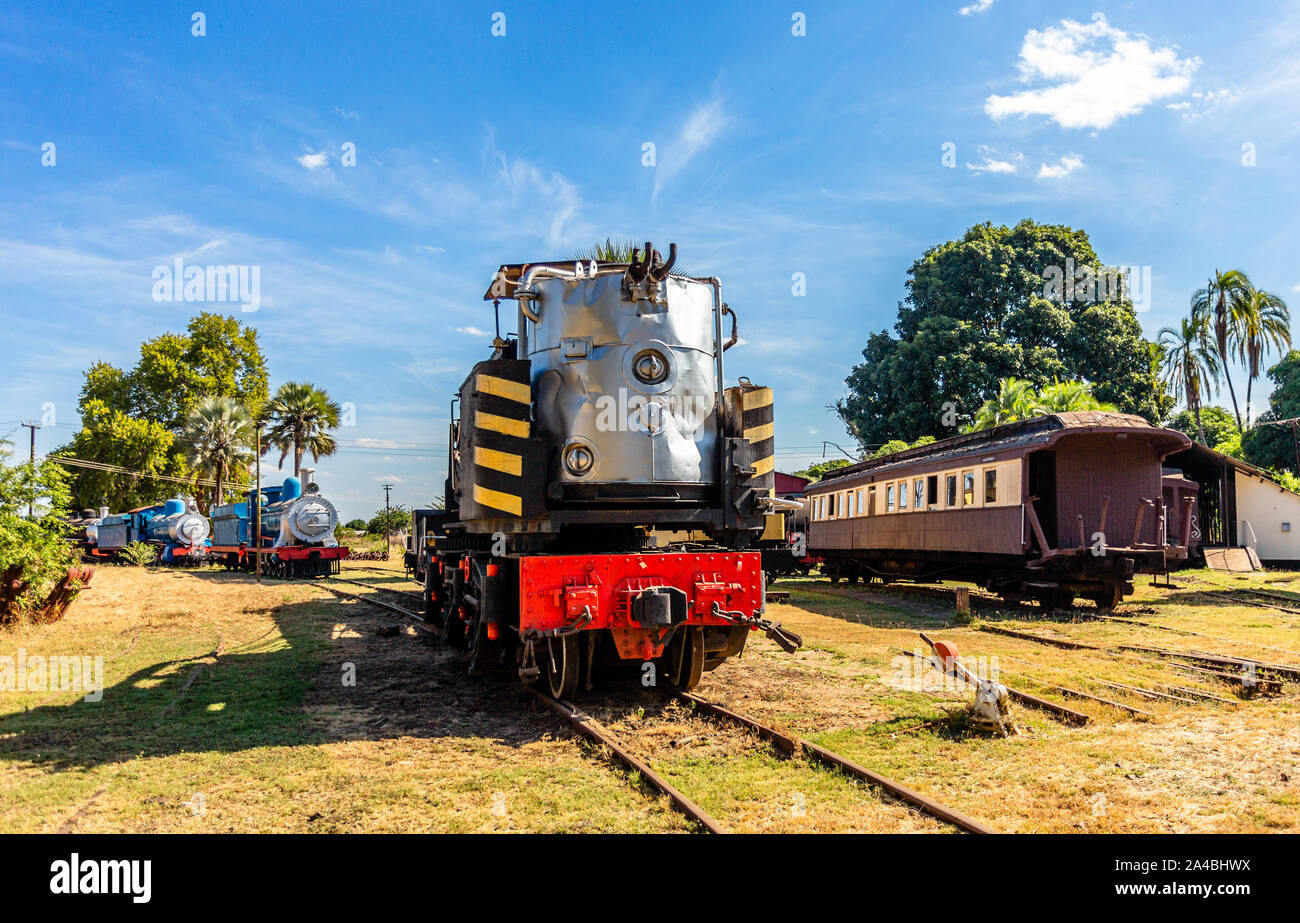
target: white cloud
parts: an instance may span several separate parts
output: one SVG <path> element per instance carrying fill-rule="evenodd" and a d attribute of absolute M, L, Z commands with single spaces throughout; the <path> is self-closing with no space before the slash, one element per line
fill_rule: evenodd
<path fill-rule="evenodd" d="M 732 119 L 724 110 L 722 101 L 715 99 L 698 106 L 688 117 L 675 141 L 659 148 L 652 198 L 657 196 L 663 187 L 678 173 L 687 167 L 696 156 L 714 143 Z"/>
<path fill-rule="evenodd" d="M 474 326 L 454 327 L 455 332 L 478 337 L 489 337 L 494 335 L 490 332 Z"/>
<path fill-rule="evenodd" d="M 334 112 L 342 118 L 359 121 L 359 115 L 354 111 L 339 107 L 335 107 Z"/>
<path fill-rule="evenodd" d="M 390 474 L 383 476 L 375 476 L 371 479 L 376 483 L 386 483 L 399 484 L 404 482 L 403 478 L 396 475 Z"/>
<path fill-rule="evenodd" d="M 985 173 L 1012 174 L 1017 173 L 1024 160 L 1024 154 L 1019 152 L 1013 155 L 1008 159 L 994 159 L 994 151 L 986 147 L 982 147 L 978 150 L 983 158 L 982 163 L 974 164 L 968 162 L 964 165 L 974 173 Z"/>
<path fill-rule="evenodd" d="M 1023 82 L 1050 81 L 1054 85 L 1022 91 L 1009 96 L 991 95 L 986 101 L 985 110 L 994 120 L 1013 115 L 1044 115 L 1064 128 L 1106 129 L 1120 118 L 1138 113 L 1151 102 L 1185 93 L 1200 62 L 1199 58 L 1179 58 L 1176 46 L 1153 48 L 1148 37 L 1111 27 L 1102 13 L 1095 13 L 1090 25 L 1063 19 L 1060 25 L 1026 32 L 1017 66 Z"/>
<path fill-rule="evenodd" d="M 1221 105 L 1233 102 L 1235 95 L 1231 90 L 1223 89 L 1216 91 L 1197 91 L 1192 93 L 1189 98 L 1176 103 L 1166 104 L 1168 109 L 1179 112 L 1185 120 L 1190 121 L 1197 119 Z"/>
<path fill-rule="evenodd" d="M 1084 163 L 1081 156 L 1072 153 L 1063 156 L 1054 164 L 1042 163 L 1037 175 L 1038 179 L 1051 178 L 1063 178 L 1075 170 L 1083 167 Z"/>
<path fill-rule="evenodd" d="M 975 0 L 975 2 L 958 10 L 959 14 L 965 16 L 982 13 L 994 6 L 995 0 Z"/>
<path fill-rule="evenodd" d="M 324 152 L 319 152 L 315 153 L 308 153 L 296 158 L 297 162 L 303 166 L 313 170 L 325 166 L 328 160 L 328 155 Z"/>

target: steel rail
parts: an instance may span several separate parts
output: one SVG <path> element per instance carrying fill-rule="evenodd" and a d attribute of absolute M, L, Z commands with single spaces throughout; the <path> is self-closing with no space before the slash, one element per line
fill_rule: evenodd
<path fill-rule="evenodd" d="M 725 829 L 710 815 L 649 766 L 621 745 L 603 725 L 570 703 L 549 698 L 531 685 L 524 687 L 545 705 L 567 720 L 577 733 L 596 743 L 604 746 L 629 768 L 638 773 L 652 786 L 668 797 L 676 808 L 710 833 L 726 833 Z M 428 632 L 432 632 L 417 613 L 405 608 L 370 597 L 352 593 L 318 582 L 313 584 L 334 594 L 364 602 L 408 617 L 416 627 Z"/>
<path fill-rule="evenodd" d="M 642 760 L 622 746 L 612 733 L 592 717 L 566 701 L 551 698 L 529 684 L 527 689 L 544 705 L 566 720 L 577 733 L 595 743 L 605 746 L 622 763 L 639 774 L 653 787 L 668 797 L 676 809 L 697 823 L 708 832 L 718 834 L 727 832 L 716 820 Z"/>
<path fill-rule="evenodd" d="M 368 596 L 352 593 L 318 582 L 312 582 L 311 585 L 324 589 L 334 594 L 370 604 L 410 618 L 418 627 L 425 628 L 424 619 L 420 614 L 412 610 Z"/>
<path fill-rule="evenodd" d="M 752 718 L 687 692 L 676 692 L 674 697 L 692 704 L 707 714 L 746 727 L 787 753 L 802 752 L 817 761 L 863 780 L 918 808 L 923 812 L 971 833 L 993 834 L 997 831 L 970 817 L 898 782 L 871 770 L 847 758 L 798 736 L 785 734 Z"/>

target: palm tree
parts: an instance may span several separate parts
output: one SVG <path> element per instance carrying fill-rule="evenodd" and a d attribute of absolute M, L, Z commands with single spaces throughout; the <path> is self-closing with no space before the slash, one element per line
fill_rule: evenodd
<path fill-rule="evenodd" d="M 1031 382 L 1013 377 L 999 380 L 999 387 L 997 395 L 985 401 L 976 412 L 974 419 L 966 431 L 971 432 L 1022 419 L 1035 415 L 1036 396 Z"/>
<path fill-rule="evenodd" d="M 1086 411 L 1117 411 L 1116 405 L 1098 400 L 1093 396 L 1090 386 L 1082 382 L 1054 380 L 1053 384 L 1047 386 L 1039 392 L 1034 403 L 1034 415 L 1041 414 Z"/>
<path fill-rule="evenodd" d="M 1191 306 L 1193 317 L 1201 316 L 1212 326 L 1222 371 L 1227 382 L 1239 431 L 1242 429 L 1242 421 L 1228 367 L 1230 342 L 1233 328 L 1231 305 L 1241 291 L 1251 284 L 1243 272 L 1238 269 L 1220 273 L 1216 268 L 1204 288 L 1199 289 L 1193 294 Z"/>
<path fill-rule="evenodd" d="M 1187 407 L 1194 412 L 1200 443 L 1207 445 L 1201 420 L 1201 404 L 1203 396 L 1208 397 L 1213 389 L 1216 393 L 1220 364 L 1219 357 L 1211 339 L 1208 314 L 1194 312 L 1191 317 L 1182 319 L 1178 328 L 1166 327 L 1159 332 L 1159 343 L 1164 350 L 1163 369 L 1163 383 L 1172 390 L 1182 389 Z"/>
<path fill-rule="evenodd" d="M 1252 383 L 1261 376 L 1264 355 L 1274 348 L 1282 354 L 1291 348 L 1289 308 L 1281 296 L 1256 288 L 1247 279 L 1245 285 L 1235 293 L 1230 309 L 1233 339 L 1237 356 L 1247 367 L 1248 379 L 1245 425 L 1250 425 Z"/>
<path fill-rule="evenodd" d="M 215 481 L 210 509 L 223 502 L 223 486 L 233 473 L 252 461 L 254 455 L 250 449 L 255 437 L 254 421 L 251 415 L 231 397 L 212 396 L 202 399 L 183 419 L 180 441 L 185 448 L 187 462 L 199 476 L 209 477 Z"/>
<path fill-rule="evenodd" d="M 282 466 L 289 453 L 293 455 L 295 477 L 299 475 L 303 455 L 309 451 L 314 462 L 337 451 L 335 440 L 328 430 L 339 425 L 341 409 L 338 404 L 330 400 L 326 392 L 307 382 L 285 382 L 263 408 L 264 418 L 270 427 L 264 452 L 277 448 L 281 450 L 278 466 Z"/>

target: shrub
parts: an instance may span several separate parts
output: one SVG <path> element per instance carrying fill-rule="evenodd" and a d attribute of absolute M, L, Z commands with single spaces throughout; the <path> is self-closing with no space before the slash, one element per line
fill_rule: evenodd
<path fill-rule="evenodd" d="M 44 606 L 51 588 L 67 575 L 68 568 L 76 562 L 76 549 L 67 539 L 68 527 L 65 520 L 70 500 L 65 473 L 59 465 L 48 460 L 39 465 L 7 463 L 12 452 L 0 441 L 0 625 L 27 617 Z M 34 504 L 36 515 L 29 519 L 24 514 L 29 504 Z"/>
<path fill-rule="evenodd" d="M 145 542 L 135 541 L 125 546 L 120 552 L 120 556 L 128 562 L 137 566 L 143 566 L 153 563 L 157 560 L 158 553 L 155 546 Z"/>

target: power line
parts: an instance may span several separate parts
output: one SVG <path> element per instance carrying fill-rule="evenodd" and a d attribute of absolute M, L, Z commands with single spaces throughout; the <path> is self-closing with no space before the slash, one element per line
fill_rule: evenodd
<path fill-rule="evenodd" d="M 121 474 L 125 474 L 190 485 L 216 486 L 216 481 L 203 478 L 184 478 L 175 476 L 161 475 L 95 461 L 58 456 L 46 456 L 47 460 L 64 465 Z"/>

